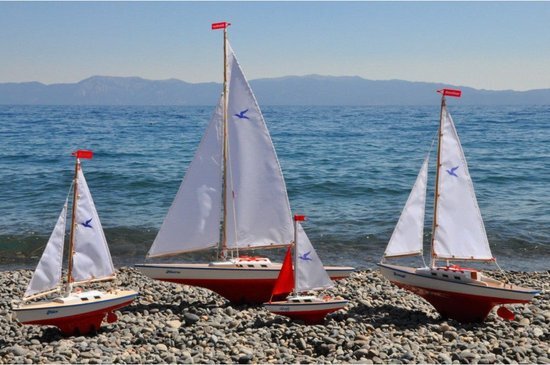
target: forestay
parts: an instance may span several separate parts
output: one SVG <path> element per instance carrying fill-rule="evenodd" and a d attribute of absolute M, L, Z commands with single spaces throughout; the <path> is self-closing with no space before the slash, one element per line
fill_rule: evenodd
<path fill-rule="evenodd" d="M 251 89 L 236 59 L 232 48 L 227 43 L 228 53 L 229 87 L 228 102 L 228 152 L 227 190 L 226 194 L 227 204 L 227 247 L 233 248 L 255 247 L 290 244 L 293 238 L 293 226 L 285 183 L 272 141 L 261 112 Z"/>
<path fill-rule="evenodd" d="M 219 241 L 222 198 L 222 130 L 223 96 L 216 109 L 205 134 L 186 173 L 176 196 L 148 253 L 148 257 L 160 256 L 203 249 L 216 246 Z"/>
<path fill-rule="evenodd" d="M 297 223 L 297 243 L 295 253 L 297 255 L 295 267 L 295 291 L 298 293 L 310 290 L 320 289 L 332 287 L 333 283 L 324 268 L 322 263 L 300 223 Z"/>
<path fill-rule="evenodd" d="M 434 234 L 434 257 L 442 259 L 493 260 L 479 207 L 476 200 L 475 193 L 464 154 L 452 118 L 445 105 L 442 111 L 442 129 L 439 174 L 439 197 L 437 201 L 437 210 L 436 217 L 437 223 Z"/>
<path fill-rule="evenodd" d="M 391 237 L 383 257 L 409 256 L 421 254 L 423 250 L 423 241 L 424 223 L 426 199 L 427 181 L 429 156 L 427 156 L 424 161 L 401 215 Z"/>
<path fill-rule="evenodd" d="M 77 176 L 77 182 L 78 196 L 76 204 L 74 235 L 74 248 L 72 277 L 76 282 L 113 277 L 115 272 L 106 240 L 100 221 L 80 164 L 79 165 Z"/>
<path fill-rule="evenodd" d="M 61 281 L 63 256 L 64 240 L 66 225 L 66 220 L 68 200 L 66 200 L 53 231 L 52 232 L 48 242 L 25 293 L 24 297 L 27 297 L 56 288 Z"/>

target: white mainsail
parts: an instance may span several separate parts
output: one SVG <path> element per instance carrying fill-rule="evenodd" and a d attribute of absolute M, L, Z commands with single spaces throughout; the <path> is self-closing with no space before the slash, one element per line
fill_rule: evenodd
<path fill-rule="evenodd" d="M 222 132 L 223 96 L 216 109 L 206 132 L 187 171 L 176 196 L 154 241 L 147 256 L 151 257 L 167 255 L 204 249 L 216 246 L 219 241 L 221 208 L 222 202 Z"/>
<path fill-rule="evenodd" d="M 259 107 L 232 49 L 227 42 L 228 54 L 229 86 L 228 111 L 228 152 L 227 190 L 226 194 L 227 204 L 227 248 L 243 248 L 290 244 L 293 239 L 293 226 L 285 183 L 272 141 Z"/>
<path fill-rule="evenodd" d="M 31 280 L 23 297 L 28 297 L 32 295 L 50 290 L 56 288 L 61 281 L 63 256 L 64 240 L 66 225 L 66 220 L 68 201 L 67 199 L 59 216 L 56 224 L 47 243 L 46 247 L 34 272 Z"/>
<path fill-rule="evenodd" d="M 436 217 L 437 225 L 434 232 L 434 238 L 433 253 L 435 257 L 440 259 L 493 260 L 480 211 L 477 202 L 473 185 L 457 132 L 450 114 L 444 104 L 442 110 L 440 153 L 439 182 Z"/>
<path fill-rule="evenodd" d="M 332 287 L 333 283 L 326 272 L 322 263 L 300 223 L 297 222 L 297 243 L 295 252 L 296 256 L 295 267 L 295 291 L 299 293 L 307 291 Z"/>
<path fill-rule="evenodd" d="M 425 159 L 412 189 L 388 244 L 383 257 L 391 257 L 417 255 L 422 253 L 423 249 L 423 238 L 426 197 L 428 169 L 429 154 Z"/>
<path fill-rule="evenodd" d="M 84 176 L 81 166 L 79 166 L 77 176 L 77 189 L 78 195 L 76 204 L 74 235 L 74 252 L 73 259 L 72 278 L 76 282 L 113 277 L 115 272 L 106 240 L 93 200 Z"/>

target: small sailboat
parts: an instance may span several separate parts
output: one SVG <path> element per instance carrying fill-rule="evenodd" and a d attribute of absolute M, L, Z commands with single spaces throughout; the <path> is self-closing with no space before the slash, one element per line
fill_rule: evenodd
<path fill-rule="evenodd" d="M 162 257 L 195 251 L 217 249 L 217 262 L 191 264 L 183 263 L 158 264 L 148 263 L 135 265 L 137 269 L 153 279 L 208 288 L 234 303 L 262 303 L 268 300 L 281 267 L 281 263 L 273 263 L 267 257 L 241 256 L 243 250 L 265 249 L 289 246 L 293 239 L 293 225 L 285 183 L 269 132 L 255 97 L 227 39 L 227 22 L 212 24 L 212 29 L 223 29 L 224 39 L 224 79 L 222 96 L 172 204 L 146 258 Z M 350 267 L 327 267 L 330 276 L 334 279 L 347 278 L 354 269 Z"/>
<path fill-rule="evenodd" d="M 73 191 L 72 210 L 68 260 L 68 269 L 66 285 L 63 285 L 62 274 L 64 241 L 66 226 L 66 220 L 70 191 L 44 251 L 20 304 L 13 308 L 18 321 L 23 324 L 56 326 L 66 335 L 91 333 L 98 330 L 104 318 L 110 323 L 116 322 L 117 318 L 113 311 L 129 304 L 135 299 L 138 293 L 132 290 L 111 289 L 105 292 L 97 290 L 84 291 L 78 286 L 100 281 L 114 280 L 115 271 L 101 224 L 90 192 L 81 167 L 80 159 L 91 159 L 94 152 L 87 150 L 78 150 L 72 154 L 76 157 L 74 181 L 71 187 Z M 51 300 L 32 301 L 55 293 L 61 294 Z"/>
<path fill-rule="evenodd" d="M 291 254 L 291 247 L 289 247 L 272 293 L 272 298 L 277 296 L 290 294 L 285 300 L 264 302 L 266 309 L 276 314 L 286 316 L 296 320 L 301 320 L 308 324 L 316 324 L 321 323 L 326 315 L 343 308 L 347 305 L 348 301 L 341 298 L 333 298 L 329 296 L 320 296 L 307 294 L 307 291 L 331 288 L 334 284 L 330 279 L 313 247 L 300 223 L 306 218 L 301 215 L 294 215 L 294 271 L 293 268 Z"/>
<path fill-rule="evenodd" d="M 435 184 L 434 213 L 431 242 L 431 265 L 417 268 L 388 264 L 387 259 L 418 255 L 423 256 L 423 237 L 428 169 L 428 157 L 424 160 L 418 176 L 386 249 L 382 261 L 379 266 L 384 277 L 394 284 L 410 291 L 424 298 L 443 316 L 464 322 L 482 322 L 495 306 L 500 306 L 496 314 L 506 319 L 514 319 L 514 314 L 503 305 L 514 303 L 528 303 L 539 291 L 529 288 L 524 288 L 491 278 L 477 269 L 462 267 L 455 262 L 492 262 L 496 264 L 496 260 L 492 255 L 463 150 L 452 118 L 446 106 L 446 96 L 460 97 L 461 90 L 444 89 L 437 91 L 442 94 Z M 442 260 L 445 265 L 438 265 Z"/>

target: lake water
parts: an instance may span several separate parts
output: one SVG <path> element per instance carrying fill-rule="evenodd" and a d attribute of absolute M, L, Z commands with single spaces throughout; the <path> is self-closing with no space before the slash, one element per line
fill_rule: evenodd
<path fill-rule="evenodd" d="M 74 168 L 71 152 L 79 148 L 94 150 L 94 159 L 83 161 L 83 167 L 116 265 L 127 265 L 142 261 L 160 226 L 213 111 L 212 107 L 0 106 L 0 266 L 4 268 L 34 267 L 52 230 L 68 191 Z M 309 217 L 304 226 L 325 264 L 352 265 L 361 268 L 373 266 L 379 261 L 438 127 L 439 107 L 437 101 L 433 106 L 413 107 L 262 107 L 284 173 L 292 209 Z M 505 270 L 548 270 L 550 255 L 550 106 L 490 107 L 461 106 L 459 102 L 449 101 L 449 109 L 455 121 L 465 152 L 493 253 Z M 433 165 L 430 174 L 425 243 L 429 243 L 432 215 Z M 180 260 L 202 259 L 206 254 L 180 256 Z M 282 260 L 283 252 L 275 251 L 271 259 Z"/>

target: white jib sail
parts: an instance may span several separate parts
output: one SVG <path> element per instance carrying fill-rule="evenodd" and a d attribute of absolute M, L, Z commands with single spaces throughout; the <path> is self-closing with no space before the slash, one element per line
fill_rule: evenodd
<path fill-rule="evenodd" d="M 441 159 L 439 169 L 439 194 L 437 210 L 437 224 L 434 234 L 434 256 L 441 259 L 489 260 L 493 259 L 480 211 L 477 202 L 473 185 L 464 154 L 457 132 L 450 114 L 445 105 L 442 114 Z"/>
<path fill-rule="evenodd" d="M 41 258 L 34 272 L 31 280 L 26 290 L 24 297 L 28 297 L 32 295 L 56 288 L 61 281 L 63 256 L 64 240 L 66 225 L 66 220 L 68 200 L 66 200 L 53 231 L 52 232 Z"/>
<path fill-rule="evenodd" d="M 188 168 L 182 183 L 147 256 L 151 257 L 167 255 L 204 249 L 216 246 L 219 242 L 222 195 L 222 131 L 223 97 L 217 107 L 206 131 Z"/>
<path fill-rule="evenodd" d="M 261 112 L 251 89 L 240 67 L 230 46 L 228 44 L 228 68 L 230 72 L 228 108 L 228 139 L 229 143 L 227 181 L 227 247 L 232 248 L 240 248 L 290 244 L 293 239 L 293 226 L 285 183 L 272 141 Z"/>
<path fill-rule="evenodd" d="M 332 287 L 333 283 L 326 272 L 322 263 L 300 223 L 297 223 L 297 244 L 295 253 L 297 256 L 295 262 L 295 289 L 298 293 L 307 291 Z"/>
<path fill-rule="evenodd" d="M 77 282 L 112 277 L 115 272 L 105 236 L 90 192 L 81 167 L 79 167 L 77 175 L 77 190 L 78 195 L 76 205 L 74 235 L 74 248 L 72 278 Z"/>
<path fill-rule="evenodd" d="M 384 254 L 385 257 L 405 256 L 422 254 L 423 248 L 423 240 L 424 222 L 426 198 L 428 167 L 429 156 L 427 156 L 424 161 L 421 168 L 398 222 L 394 230 Z"/>

